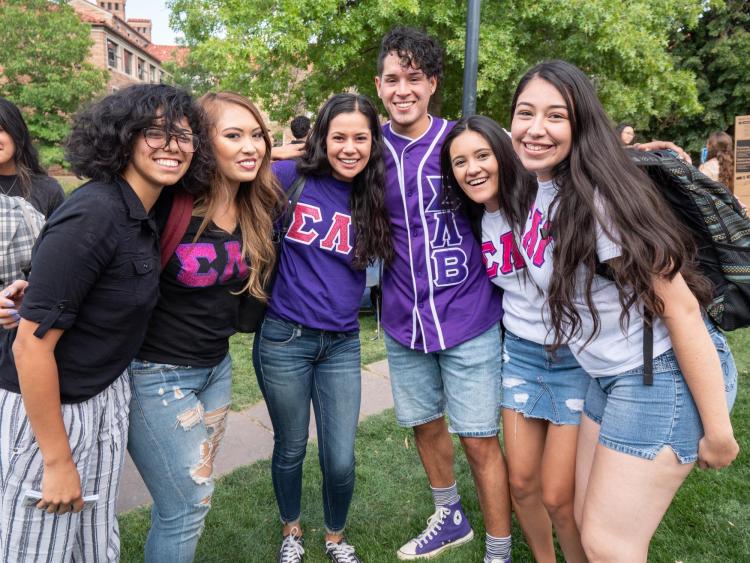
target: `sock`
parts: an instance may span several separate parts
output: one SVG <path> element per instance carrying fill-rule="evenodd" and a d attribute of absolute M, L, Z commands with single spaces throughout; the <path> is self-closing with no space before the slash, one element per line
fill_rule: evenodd
<path fill-rule="evenodd" d="M 452 505 L 460 500 L 460 496 L 458 494 L 456 481 L 451 486 L 444 488 L 436 488 L 431 486 L 431 489 L 434 501 L 436 507 Z"/>
<path fill-rule="evenodd" d="M 511 556 L 511 536 L 503 537 L 496 537 L 486 534 L 486 548 L 485 563 L 490 563 L 493 559 L 502 561 L 509 560 Z"/>

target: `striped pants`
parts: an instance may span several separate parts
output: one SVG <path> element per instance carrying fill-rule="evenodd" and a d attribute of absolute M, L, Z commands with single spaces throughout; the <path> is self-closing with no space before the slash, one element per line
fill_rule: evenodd
<path fill-rule="evenodd" d="M 107 562 L 118 561 L 120 556 L 119 532 L 116 517 L 116 504 L 119 481 L 126 450 L 130 394 L 129 378 L 126 371 L 113 384 L 96 396 L 82 403 L 62 405 L 62 413 L 74 461 L 78 469 L 84 496 L 98 494 L 100 498 L 95 505 L 80 512 L 57 515 L 23 505 L 24 492 L 28 490 L 42 491 L 43 459 L 26 414 L 21 395 L 0 389 L 0 561 L 7 563 L 34 561 L 59 562 L 79 562 L 86 561 Z"/>

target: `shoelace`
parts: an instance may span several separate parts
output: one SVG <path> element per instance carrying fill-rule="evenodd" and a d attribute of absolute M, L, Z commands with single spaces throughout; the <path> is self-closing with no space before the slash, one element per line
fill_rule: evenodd
<path fill-rule="evenodd" d="M 298 538 L 292 534 L 288 534 L 283 540 L 280 551 L 281 551 L 281 563 L 298 563 L 300 562 L 305 551 Z"/>
<path fill-rule="evenodd" d="M 359 563 L 359 559 L 356 557 L 355 548 L 344 540 L 343 539 L 340 543 L 326 542 L 326 551 L 332 554 L 334 559 L 338 563 Z"/>
<path fill-rule="evenodd" d="M 434 537 L 441 529 L 445 519 L 451 512 L 449 508 L 441 506 L 427 519 L 427 528 L 416 538 L 416 542 L 419 547 L 421 547 Z"/>

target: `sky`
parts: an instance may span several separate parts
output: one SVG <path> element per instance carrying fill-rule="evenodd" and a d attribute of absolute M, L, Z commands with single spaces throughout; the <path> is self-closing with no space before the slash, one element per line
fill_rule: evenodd
<path fill-rule="evenodd" d="M 153 27 L 152 30 L 152 42 L 156 44 L 176 44 L 175 34 L 169 27 L 169 10 L 167 9 L 165 0 L 126 0 L 126 18 L 151 18 Z"/>

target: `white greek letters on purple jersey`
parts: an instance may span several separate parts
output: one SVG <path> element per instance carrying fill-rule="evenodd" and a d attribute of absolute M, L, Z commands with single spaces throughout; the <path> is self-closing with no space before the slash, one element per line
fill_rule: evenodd
<path fill-rule="evenodd" d="M 269 308 L 270 315 L 311 328 L 340 332 L 358 330 L 358 316 L 360 300 L 365 288 L 365 270 L 355 270 L 352 266 L 355 238 L 350 206 L 351 184 L 337 180 L 330 176 L 308 176 L 284 241 Z M 295 161 L 282 161 L 272 164 L 285 192 L 297 177 Z"/>
<path fill-rule="evenodd" d="M 383 128 L 385 147 L 386 179 L 386 205 L 390 217 L 395 256 L 393 263 L 385 270 L 383 282 L 383 326 L 390 336 L 405 346 L 426 352 L 433 352 L 456 346 L 484 332 L 500 319 L 502 312 L 499 296 L 485 277 L 481 247 L 472 234 L 469 222 L 462 214 L 443 209 L 439 155 L 442 144 L 453 123 L 432 116 L 426 133 L 416 139 L 409 139 L 394 133 L 388 122 Z"/>

